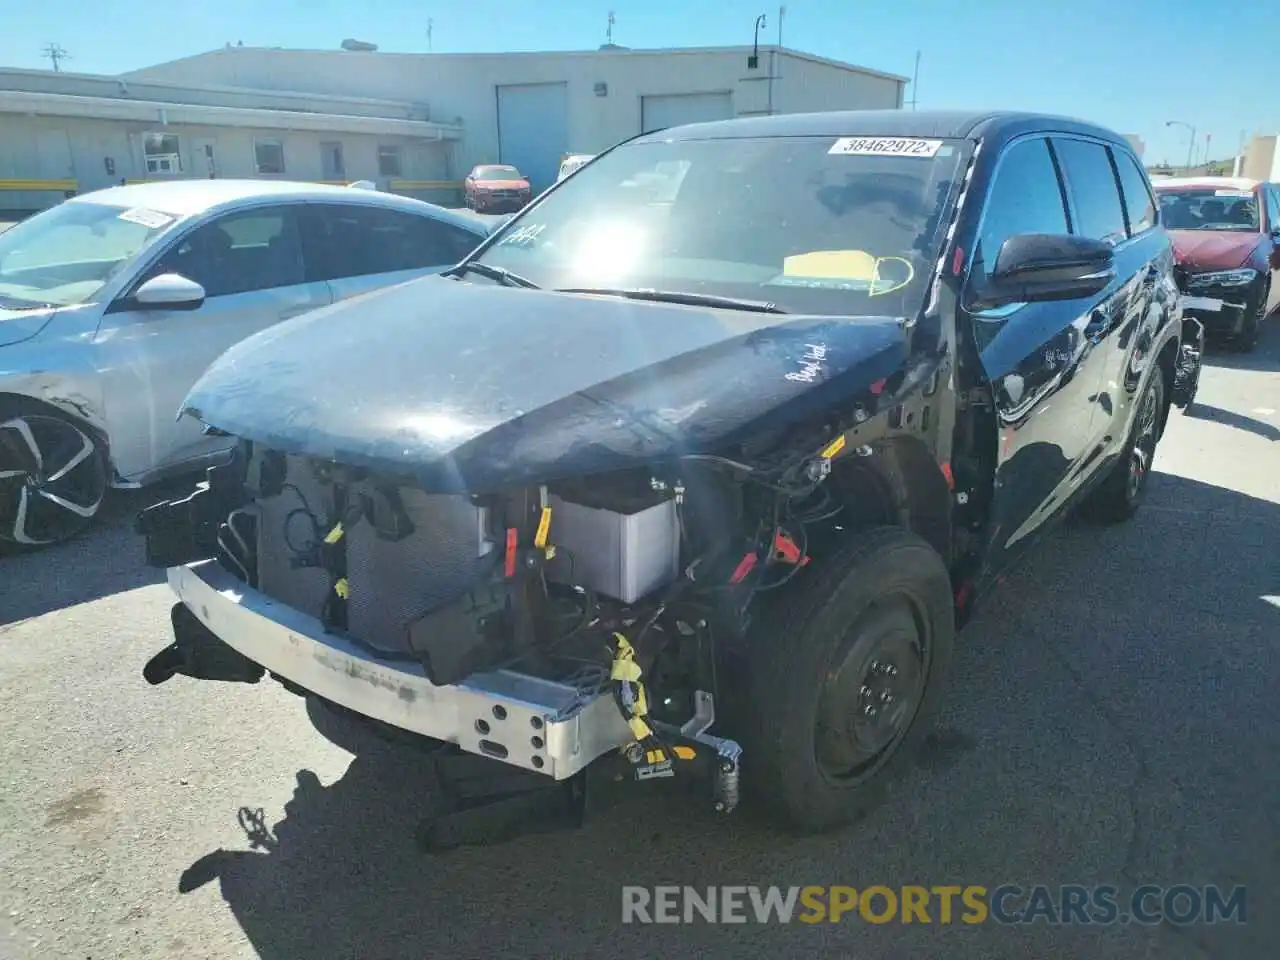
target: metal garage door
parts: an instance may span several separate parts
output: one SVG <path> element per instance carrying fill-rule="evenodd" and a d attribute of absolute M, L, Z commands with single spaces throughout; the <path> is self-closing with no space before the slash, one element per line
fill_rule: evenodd
<path fill-rule="evenodd" d="M 697 122 L 728 119 L 733 117 L 732 94 L 727 92 L 649 96 L 642 97 L 642 133 L 659 129 Z"/>
<path fill-rule="evenodd" d="M 567 83 L 542 84 L 497 86 L 499 162 L 516 166 L 530 181 L 535 193 L 552 185 L 556 177 L 561 157 L 569 150 L 569 112 Z"/>

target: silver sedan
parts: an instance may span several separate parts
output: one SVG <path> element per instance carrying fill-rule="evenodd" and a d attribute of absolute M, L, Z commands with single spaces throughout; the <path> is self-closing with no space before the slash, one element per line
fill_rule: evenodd
<path fill-rule="evenodd" d="M 268 181 L 190 180 L 117 187 L 69 200 L 0 233 L 0 539 L 33 546 L 70 538 L 94 518 L 110 487 L 138 487 L 175 474 L 202 469 L 224 452 L 229 441 L 204 434 L 194 418 L 175 419 L 187 390 L 210 363 L 235 342 L 271 325 L 372 289 L 442 270 L 459 261 L 483 240 L 493 225 L 425 203 L 368 189 Z"/>

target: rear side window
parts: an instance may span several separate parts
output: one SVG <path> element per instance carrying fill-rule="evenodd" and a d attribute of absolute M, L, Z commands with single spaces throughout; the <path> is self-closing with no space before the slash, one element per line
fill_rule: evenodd
<path fill-rule="evenodd" d="M 984 212 L 978 251 L 979 261 L 975 279 L 982 281 L 993 272 L 1001 245 L 1011 236 L 1026 233 L 1065 234 L 1069 230 L 1058 177 L 1045 139 L 1036 138 L 1017 142 L 1009 147 L 1000 161 Z"/>
<path fill-rule="evenodd" d="M 481 241 L 465 231 L 432 218 L 394 210 L 343 204 L 316 204 L 309 207 L 306 214 L 307 228 L 304 232 L 309 279 L 330 280 L 366 275 L 442 267 L 456 263 Z"/>
<path fill-rule="evenodd" d="M 1275 231 L 1280 228 L 1280 185 L 1266 185 L 1262 188 L 1266 202 L 1269 231 Z"/>
<path fill-rule="evenodd" d="M 1123 205 L 1107 148 L 1097 143 L 1074 139 L 1055 139 L 1053 143 L 1072 200 L 1075 217 L 1075 233 L 1115 245 L 1127 238 Z"/>
<path fill-rule="evenodd" d="M 1113 149 L 1113 154 L 1120 177 L 1131 236 L 1138 235 L 1154 226 L 1156 217 L 1156 204 L 1149 187 L 1147 179 L 1134 157 L 1125 151 Z"/>

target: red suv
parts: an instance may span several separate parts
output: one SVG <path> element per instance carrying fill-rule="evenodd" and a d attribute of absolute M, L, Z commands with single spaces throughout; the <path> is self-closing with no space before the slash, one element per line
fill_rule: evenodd
<path fill-rule="evenodd" d="M 1178 267 L 1176 271 L 1184 311 L 1201 320 L 1208 332 L 1229 336 L 1241 350 L 1254 349 L 1262 321 L 1280 305 L 1280 184 L 1228 177 L 1164 178 L 1152 182 L 1159 200 L 1162 219 L 1172 238 Z"/>
<path fill-rule="evenodd" d="M 478 165 L 472 169 L 464 181 L 465 205 L 477 212 L 494 213 L 516 212 L 527 205 L 531 197 L 531 184 L 513 165 Z"/>

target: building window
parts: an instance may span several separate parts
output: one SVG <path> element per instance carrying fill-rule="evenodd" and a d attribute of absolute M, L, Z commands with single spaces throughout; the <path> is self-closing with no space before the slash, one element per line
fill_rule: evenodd
<path fill-rule="evenodd" d="M 148 174 L 180 174 L 182 170 L 179 139 L 176 135 L 164 133 L 146 133 L 143 138 L 145 169 Z"/>
<path fill-rule="evenodd" d="M 255 139 L 254 145 L 257 174 L 285 174 L 285 166 L 282 141 L 277 139 Z"/>
<path fill-rule="evenodd" d="M 380 176 L 391 176 L 395 177 L 402 176 L 402 156 L 400 146 L 388 145 L 380 145 L 377 152 L 378 158 L 378 168 Z"/>

